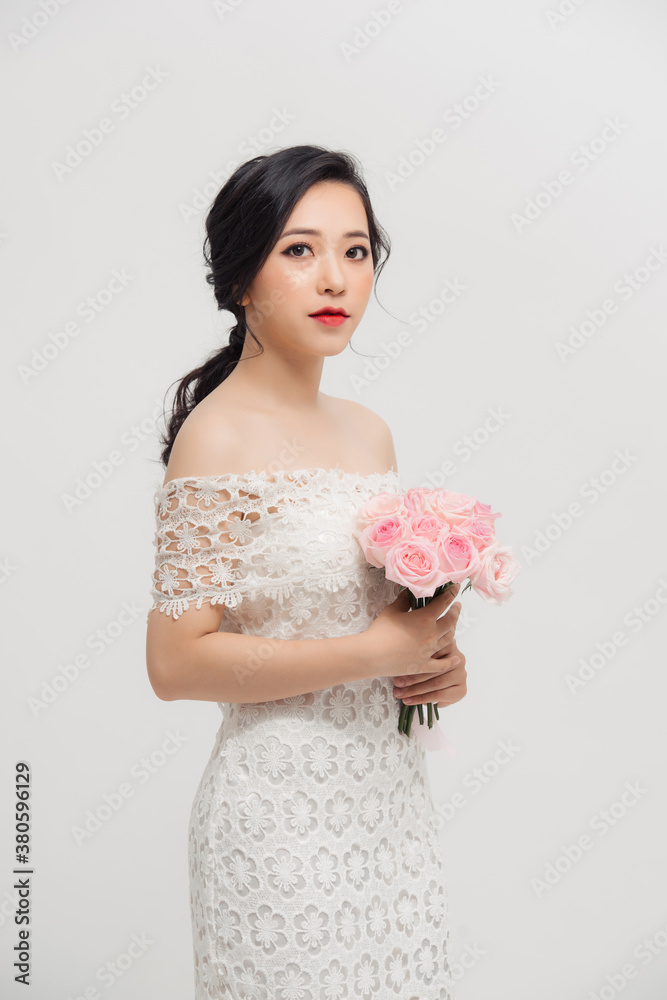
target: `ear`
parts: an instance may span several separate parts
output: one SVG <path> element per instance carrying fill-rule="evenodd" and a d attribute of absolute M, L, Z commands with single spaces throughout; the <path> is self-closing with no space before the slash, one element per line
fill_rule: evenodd
<path fill-rule="evenodd" d="M 236 291 L 238 288 L 238 282 L 235 282 L 232 287 L 232 294 L 236 303 L 241 306 L 246 306 L 249 302 L 249 297 L 247 293 L 243 296 L 244 301 L 239 302 L 236 297 Z"/>

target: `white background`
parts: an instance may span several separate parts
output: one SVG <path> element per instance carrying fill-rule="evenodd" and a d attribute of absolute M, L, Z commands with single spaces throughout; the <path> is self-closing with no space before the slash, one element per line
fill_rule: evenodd
<path fill-rule="evenodd" d="M 365 318 L 346 351 L 326 364 L 322 390 L 364 402 L 391 423 L 404 485 L 435 484 L 474 494 L 503 513 L 496 530 L 523 564 L 511 601 L 500 609 L 467 592 L 458 643 L 467 656 L 468 696 L 439 714 L 457 756 L 428 755 L 448 876 L 453 961 L 459 1000 L 659 1000 L 667 995 L 667 866 L 665 862 L 665 682 L 664 409 L 667 216 L 665 126 L 667 13 L 658 0 L 599 0 L 548 2 L 397 3 L 380 30 L 377 15 L 387 3 L 242 0 L 234 3 L 102 2 L 24 3 L 5 1 L 0 16 L 5 101 L 0 257 L 4 277 L 3 706 L 0 980 L 5 997 L 28 995 L 13 980 L 13 775 L 17 759 L 31 762 L 34 866 L 32 912 L 33 999 L 183 1000 L 193 995 L 186 832 L 189 808 L 220 722 L 215 704 L 157 700 L 145 668 L 145 620 L 152 569 L 153 491 L 164 475 L 158 460 L 158 423 L 168 389 L 226 339 L 232 317 L 217 312 L 201 258 L 204 209 L 239 161 L 292 144 L 314 143 L 355 152 L 363 164 L 376 213 L 392 238 L 392 253 Z M 125 781 L 133 794 L 81 844 L 75 830 Z M 106 116 L 115 128 L 74 167 L 57 176 L 57 164 Z M 164 77 L 125 118 L 111 110 L 152 69 Z M 114 270 L 132 277 L 90 323 L 77 310 L 89 296 L 102 303 Z M 143 782 L 136 767 L 160 749 L 170 731 L 185 739 Z M 121 459 L 73 508 L 66 500 L 115 451 Z M 123 961 L 133 934 L 150 942 L 140 958 Z M 124 974 L 105 986 L 97 970 L 118 960 Z M 62 671 L 84 653 L 89 664 L 68 682 Z M 60 692 L 40 710 L 34 704 L 58 676 Z M 449 304 L 439 298 L 448 281 L 466 288 Z M 421 308 L 431 317 L 421 332 L 409 320 Z M 107 637 L 100 653 L 89 645 L 98 629 Z M 587 835 L 588 847 L 575 862 L 574 844 Z M 567 678 L 589 677 L 573 690 Z M 554 184 L 565 169 L 572 183 Z M 75 320 L 77 336 L 61 334 Z"/>

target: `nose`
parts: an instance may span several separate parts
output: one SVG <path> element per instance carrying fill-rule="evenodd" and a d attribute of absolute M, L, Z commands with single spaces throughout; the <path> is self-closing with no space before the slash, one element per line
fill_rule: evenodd
<path fill-rule="evenodd" d="M 324 255 L 321 259 L 318 274 L 317 284 L 319 293 L 332 292 L 330 293 L 338 294 L 344 290 L 345 284 L 342 268 L 333 255 Z"/>

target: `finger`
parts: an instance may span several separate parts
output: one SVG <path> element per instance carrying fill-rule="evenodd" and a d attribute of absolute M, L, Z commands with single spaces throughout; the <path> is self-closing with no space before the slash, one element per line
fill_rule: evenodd
<path fill-rule="evenodd" d="M 449 639 L 449 641 L 445 641 L 443 645 L 440 645 L 433 655 L 431 656 L 439 659 L 450 654 L 455 654 L 459 652 L 455 638 L 452 634 Z M 443 637 L 438 641 L 443 642 Z"/>
<path fill-rule="evenodd" d="M 395 692 L 404 702 L 409 698 L 433 693 L 460 683 L 461 679 L 455 668 L 460 662 L 458 656 L 450 661 L 451 667 L 447 672 L 440 671 L 436 676 L 431 676 L 426 680 L 422 680 L 422 675 L 412 683 L 396 687 Z"/>
<path fill-rule="evenodd" d="M 435 601 L 442 602 L 447 609 L 450 606 L 452 601 L 454 601 L 460 590 L 460 584 L 457 584 L 452 587 L 449 587 L 429 603 L 434 603 Z"/>
<path fill-rule="evenodd" d="M 437 620 L 437 624 L 442 630 L 441 634 L 439 638 L 440 648 L 454 642 L 455 633 L 461 611 L 461 604 L 456 604 L 440 619 Z"/>
<path fill-rule="evenodd" d="M 437 619 L 439 624 L 448 630 L 455 628 L 462 609 L 462 605 L 460 601 L 452 604 L 442 616 Z"/>
<path fill-rule="evenodd" d="M 460 589 L 460 584 L 457 584 L 453 587 L 447 589 L 431 599 L 424 607 L 436 612 L 436 617 L 439 618 L 447 611 L 458 593 Z M 424 611 L 424 608 L 416 610 Z"/>
<path fill-rule="evenodd" d="M 428 674 L 416 674 L 409 678 L 403 688 L 406 691 L 408 687 L 413 688 L 419 685 L 423 686 L 425 684 L 435 687 L 446 678 L 448 683 L 452 683 L 451 676 L 453 671 L 462 669 L 463 665 L 462 654 L 457 650 L 439 659 L 438 664 L 438 671 L 436 675 Z"/>
<path fill-rule="evenodd" d="M 415 678 L 411 676 L 404 677 L 397 677 L 393 678 L 395 688 L 406 688 L 415 683 Z M 439 670 L 431 673 L 421 674 L 418 675 L 420 681 L 424 681 L 433 679 L 442 675 L 443 671 L 440 668 Z"/>
<path fill-rule="evenodd" d="M 402 699 L 405 704 L 420 704 L 424 705 L 429 703 L 436 704 L 440 707 L 453 704 L 460 700 L 464 697 L 466 692 L 462 684 L 457 684 L 449 687 Z"/>
<path fill-rule="evenodd" d="M 438 670 L 439 676 L 443 676 L 461 663 L 460 653 L 457 649 L 453 649 L 436 658 L 438 659 Z M 422 674 L 414 677 L 415 682 L 422 679 Z"/>

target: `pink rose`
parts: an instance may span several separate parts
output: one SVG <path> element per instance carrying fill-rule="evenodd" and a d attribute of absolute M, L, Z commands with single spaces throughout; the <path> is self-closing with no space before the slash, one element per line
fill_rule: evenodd
<path fill-rule="evenodd" d="M 480 566 L 476 577 L 471 580 L 473 589 L 484 598 L 494 604 L 500 604 L 514 594 L 510 587 L 521 568 L 511 548 L 503 545 L 498 540 L 479 553 Z"/>
<path fill-rule="evenodd" d="M 384 492 L 374 495 L 360 508 L 358 515 L 358 526 L 355 530 L 355 536 L 358 537 L 362 529 L 375 522 L 391 516 L 405 517 L 407 513 L 402 494 Z"/>
<path fill-rule="evenodd" d="M 434 543 L 443 529 L 443 523 L 441 519 L 437 518 L 431 514 L 421 514 L 409 518 L 409 524 L 412 533 L 412 537 L 430 541 Z M 449 526 L 445 523 L 444 528 L 448 530 Z"/>
<path fill-rule="evenodd" d="M 479 551 L 484 549 L 497 540 L 493 526 L 481 518 L 475 517 L 463 521 L 457 526 L 459 530 L 465 532 Z"/>
<path fill-rule="evenodd" d="M 384 566 L 389 547 L 412 538 L 411 527 L 404 517 L 396 516 L 390 516 L 369 524 L 362 530 L 358 537 L 358 541 L 368 562 L 378 568 Z"/>
<path fill-rule="evenodd" d="M 455 526 L 452 530 L 442 533 L 436 545 L 436 549 L 440 562 L 440 566 L 446 581 L 458 583 L 478 573 L 480 556 L 476 547 L 467 534 Z"/>
<path fill-rule="evenodd" d="M 441 570 L 438 555 L 433 545 L 426 541 L 416 540 L 407 540 L 394 545 L 387 551 L 385 569 L 387 579 L 407 587 L 416 598 L 431 597 L 437 588 L 447 582 L 447 578 Z"/>
<path fill-rule="evenodd" d="M 444 489 L 432 491 L 428 499 L 429 509 L 435 516 L 444 518 L 452 524 L 457 524 L 466 518 L 473 517 L 476 503 L 476 498 L 467 494 L 457 493 Z"/>
<path fill-rule="evenodd" d="M 428 494 L 434 491 L 424 488 L 410 488 L 404 496 L 404 501 L 406 509 L 409 515 L 416 516 L 423 513 L 428 510 Z"/>
<path fill-rule="evenodd" d="M 473 514 L 474 518 L 484 520 L 493 527 L 495 527 L 494 522 L 496 518 L 502 516 L 502 514 L 498 512 L 491 512 L 491 506 L 487 504 L 483 504 L 477 501 L 475 505 Z"/>

